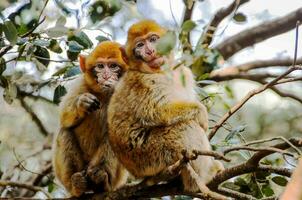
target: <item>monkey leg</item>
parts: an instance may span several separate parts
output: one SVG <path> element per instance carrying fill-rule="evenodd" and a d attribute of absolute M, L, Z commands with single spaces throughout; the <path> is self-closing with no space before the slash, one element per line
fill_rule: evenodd
<path fill-rule="evenodd" d="M 108 140 L 106 138 L 104 142 L 104 143 L 100 144 L 100 145 L 89 164 L 87 171 L 87 174 L 90 179 L 93 183 L 97 185 L 97 189 L 99 192 L 102 187 L 104 191 L 110 191 L 115 189 L 126 183 L 128 175 L 125 169 L 120 163 L 115 155 L 112 150 Z"/>
<path fill-rule="evenodd" d="M 55 149 L 54 156 L 54 168 L 56 176 L 72 196 L 76 196 L 77 197 L 82 195 L 87 189 L 86 179 L 83 171 L 85 166 L 85 163 L 82 157 L 82 152 L 72 131 L 65 129 L 61 129 L 57 136 Z"/>
<path fill-rule="evenodd" d="M 183 135 L 184 137 L 184 141 L 185 149 L 190 152 L 194 150 L 205 151 L 210 151 L 211 149 L 210 143 L 204 131 L 200 126 L 198 122 L 191 122 L 186 130 Z M 214 176 L 221 166 L 216 166 L 218 161 L 222 165 L 219 161 L 214 160 L 212 157 L 206 156 L 197 156 L 199 157 L 195 160 L 190 161 L 190 164 L 199 177 L 199 178 L 205 185 Z M 181 175 L 183 180 L 184 188 L 185 190 L 195 192 L 200 190 L 197 184 L 195 179 L 191 176 L 189 171 L 186 168 L 182 170 Z"/>

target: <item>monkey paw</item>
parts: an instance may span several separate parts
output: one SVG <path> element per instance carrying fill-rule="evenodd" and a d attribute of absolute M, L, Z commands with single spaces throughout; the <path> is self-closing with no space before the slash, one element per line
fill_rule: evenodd
<path fill-rule="evenodd" d="M 98 184 L 103 183 L 105 188 L 107 188 L 109 184 L 108 179 L 108 174 L 105 170 L 100 168 L 101 167 L 89 167 L 87 170 L 87 174 L 88 176 L 91 180 L 92 181 L 96 184 Z"/>
<path fill-rule="evenodd" d="M 84 172 L 78 172 L 74 173 L 71 177 L 72 190 L 73 195 L 78 196 L 82 195 L 87 189 L 87 180 L 85 175 Z"/>
<path fill-rule="evenodd" d="M 97 97 L 89 93 L 84 93 L 78 97 L 77 108 L 81 111 L 87 114 L 88 113 L 92 112 L 100 108 L 100 102 Z"/>

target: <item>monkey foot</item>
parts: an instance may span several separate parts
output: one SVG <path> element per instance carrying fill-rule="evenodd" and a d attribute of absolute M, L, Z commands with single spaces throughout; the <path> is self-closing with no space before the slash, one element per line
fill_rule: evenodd
<path fill-rule="evenodd" d="M 87 180 L 85 175 L 84 172 L 78 172 L 74 173 L 71 177 L 72 191 L 72 192 L 74 196 L 81 196 L 87 189 Z"/>
<path fill-rule="evenodd" d="M 105 189 L 109 189 L 108 187 L 109 185 L 108 176 L 107 172 L 103 169 L 101 169 L 98 167 L 92 167 L 87 170 L 87 174 L 91 180 L 92 181 L 96 184 L 98 184 L 103 183 L 105 188 Z"/>

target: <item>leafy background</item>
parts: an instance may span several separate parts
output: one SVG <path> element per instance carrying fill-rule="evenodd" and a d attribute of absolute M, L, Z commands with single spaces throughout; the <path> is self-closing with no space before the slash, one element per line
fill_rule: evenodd
<path fill-rule="evenodd" d="M 218 9 L 232 2 L 228 0 L 220 1 L 196 0 L 196 8 L 192 18 L 181 25 L 182 15 L 181 10 L 190 5 L 194 1 L 162 1 L 162 5 L 157 0 L 149 1 L 144 0 L 132 1 L 108 0 L 99 1 L 40 0 L 23 1 L 5 0 L 0 2 L 0 97 L 0 136 L 0 161 L 1 179 L 37 184 L 48 189 L 55 196 L 60 196 L 61 192 L 51 176 L 45 176 L 39 180 L 39 174 L 34 174 L 50 168 L 52 137 L 58 130 L 58 102 L 68 89 L 68 82 L 80 74 L 77 58 L 79 54 L 88 54 L 97 43 L 106 40 L 115 40 L 125 44 L 127 30 L 132 23 L 144 17 L 152 18 L 171 30 L 161 41 L 157 48 L 164 55 L 173 49 L 177 59 L 191 67 L 199 84 L 207 86 L 199 89 L 199 95 L 208 108 L 210 115 L 210 127 L 250 90 L 259 86 L 259 84 L 248 80 L 233 80 L 222 82 L 213 81 L 209 76 L 213 70 L 257 59 L 280 58 L 292 57 L 293 53 L 294 35 L 292 31 L 248 48 L 225 60 L 216 49 L 211 47 L 240 31 L 264 21 L 274 19 L 295 9 L 299 1 L 286 2 L 282 1 L 267 3 L 255 0 L 237 10 L 220 25 L 214 36 L 213 45 L 205 48 L 199 45 L 207 24 Z M 302 131 L 301 114 L 301 102 L 281 97 L 272 91 L 268 91 L 254 98 L 232 117 L 211 143 L 216 150 L 248 140 L 277 136 L 300 136 Z M 280 193 L 287 181 L 284 177 L 261 173 L 256 173 L 240 177 L 226 183 L 225 186 L 259 198 Z M 262 161 L 278 166 L 291 166 L 293 159 L 284 160 L 281 156 L 273 155 Z M 301 82 L 295 82 L 280 87 L 284 90 L 301 96 Z M 30 195 L 28 191 L 7 188 L 1 190 L 1 196 Z M 249 153 L 242 151 L 231 154 L 236 163 L 251 157 Z M 269 68 L 268 72 L 277 73 L 283 70 L 282 68 Z M 258 69 L 255 73 L 267 73 L 267 69 Z M 182 52 L 192 47 L 194 51 Z M 188 44 L 188 35 L 193 45 Z M 254 5 L 262 10 L 253 9 Z M 274 4 L 282 8 L 276 9 Z M 44 196 L 39 193 L 35 196 Z M 189 197 L 176 197 L 185 199 Z"/>

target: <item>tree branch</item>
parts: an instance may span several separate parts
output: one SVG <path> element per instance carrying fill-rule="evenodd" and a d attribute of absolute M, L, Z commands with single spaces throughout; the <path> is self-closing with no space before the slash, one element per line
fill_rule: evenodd
<path fill-rule="evenodd" d="M 247 47 L 263 41 L 274 36 L 284 33 L 296 27 L 296 21 L 302 21 L 302 8 L 300 8 L 295 11 L 285 16 L 271 21 L 265 22 L 257 26 L 250 28 L 232 36 L 216 46 L 215 49 L 217 49 L 225 59 L 229 58 L 239 51 Z"/>
<path fill-rule="evenodd" d="M 42 135 L 43 134 L 45 136 L 49 135 L 49 133 L 39 118 L 36 114 L 27 104 L 24 99 L 24 97 L 21 97 L 19 98 L 21 105 L 25 110 L 31 117 L 33 121 L 34 121 L 38 128 Z"/>
<path fill-rule="evenodd" d="M 246 75 L 247 76 L 249 76 L 245 73 L 253 69 L 263 68 L 272 67 L 287 67 L 293 64 L 293 59 L 273 59 L 271 60 L 259 60 L 242 64 L 235 66 L 231 66 L 220 69 L 215 70 L 210 73 L 209 78 L 210 79 L 218 81 L 231 80 L 231 79 Z M 302 64 L 302 58 L 297 59 L 297 64 Z"/>
<path fill-rule="evenodd" d="M 243 174 L 252 172 L 257 171 L 266 171 L 280 174 L 286 176 L 290 176 L 291 173 L 289 169 L 283 168 L 278 168 L 270 166 L 263 165 L 259 165 L 259 161 L 263 158 L 273 153 L 275 153 L 275 151 L 268 150 L 264 150 L 256 153 L 246 162 L 226 169 L 216 174 L 214 177 L 207 185 L 211 190 L 216 191 L 218 190 L 218 185 L 229 179 Z M 283 150 L 291 147 L 291 145 L 287 142 L 283 142 L 270 147 L 277 148 Z M 302 139 L 294 138 L 290 138 L 289 142 L 294 145 L 300 147 L 302 146 Z"/>
<path fill-rule="evenodd" d="M 240 101 L 227 112 L 214 126 L 209 135 L 209 139 L 211 139 L 216 133 L 221 126 L 237 111 L 251 98 L 256 95 L 275 85 L 278 81 L 282 79 L 292 72 L 296 70 L 301 70 L 302 68 L 298 66 L 292 66 L 285 72 L 279 76 L 261 87 L 258 88 L 251 91 Z"/>
<path fill-rule="evenodd" d="M 28 184 L 22 183 L 17 182 L 9 181 L 0 180 L 0 186 L 5 187 L 9 186 L 14 187 L 18 187 L 23 188 L 36 192 L 41 192 L 45 194 L 48 198 L 52 198 L 51 197 L 47 192 L 43 190 L 43 188 L 37 186 L 33 186 Z"/>
<path fill-rule="evenodd" d="M 207 27 L 202 40 L 203 40 L 201 44 L 206 47 L 210 45 L 212 41 L 214 34 L 216 31 L 218 26 L 224 18 L 225 18 L 229 15 L 234 11 L 238 9 L 239 6 L 243 4 L 248 2 L 250 0 L 234 0 L 228 7 L 224 8 L 222 8 L 215 14 Z"/>

